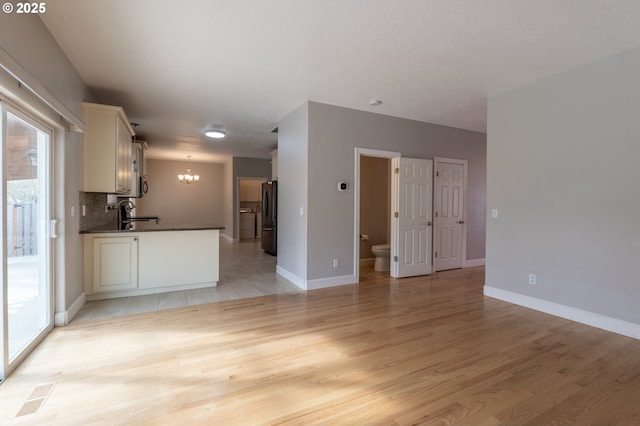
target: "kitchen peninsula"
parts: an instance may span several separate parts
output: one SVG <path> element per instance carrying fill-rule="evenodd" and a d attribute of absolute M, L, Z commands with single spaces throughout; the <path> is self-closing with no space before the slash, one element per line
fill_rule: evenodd
<path fill-rule="evenodd" d="M 85 230 L 80 232 L 84 235 L 84 286 L 87 300 L 95 300 L 217 286 L 219 278 L 219 231 L 225 227 L 217 226 L 185 227 L 165 227 L 154 225 L 136 224 L 135 229 L 120 230 L 114 229 Z"/>
<path fill-rule="evenodd" d="M 219 232 L 224 226 L 170 227 L 159 225 L 159 216 L 131 217 L 131 211 L 136 207 L 131 198 L 143 197 L 145 191 L 140 189 L 146 172 L 145 155 L 133 138 L 135 133 L 122 107 L 89 103 L 83 103 L 85 128 L 84 137 L 84 170 L 83 191 L 79 195 L 83 213 L 80 217 L 80 231 L 84 236 L 84 289 L 87 300 L 94 300 L 193 289 L 216 286 L 219 279 Z M 190 222 L 186 216 L 180 224 Z M 154 223 L 142 222 L 153 219 Z"/>

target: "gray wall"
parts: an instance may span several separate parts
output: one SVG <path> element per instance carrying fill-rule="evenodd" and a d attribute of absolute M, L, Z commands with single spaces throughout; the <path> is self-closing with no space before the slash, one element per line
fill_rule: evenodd
<path fill-rule="evenodd" d="M 53 202 L 58 203 L 55 207 L 58 217 L 63 217 L 65 238 L 63 243 L 64 257 L 64 275 L 57 274 L 62 281 L 58 283 L 58 287 L 64 287 L 64 301 L 56 299 L 56 312 L 66 311 L 84 292 L 83 278 L 83 240 L 79 234 L 79 204 L 76 205 L 83 180 L 83 146 L 84 138 L 82 133 L 72 132 L 65 132 L 57 142 L 63 144 L 64 154 L 63 182 L 64 199 L 57 199 Z M 76 213 L 71 217 L 72 206 Z M 55 165 L 60 168 L 60 163 Z M 61 171 L 57 170 L 58 176 Z"/>
<path fill-rule="evenodd" d="M 640 283 L 637 265 L 640 248 L 640 200 L 638 196 L 640 145 L 640 84 L 640 49 L 635 49 L 492 97 L 488 104 L 488 209 L 499 209 L 499 218 L 487 220 L 486 285 L 516 293 L 640 324 Z M 529 273 L 537 274 L 537 286 L 528 285 L 527 280 Z"/>
<path fill-rule="evenodd" d="M 309 104 L 305 103 L 279 122 L 278 127 L 278 233 L 277 237 L 278 251 L 277 265 L 304 281 L 307 275 L 307 247 L 308 203 L 308 144 Z M 299 214 L 302 207 L 303 215 Z"/>
<path fill-rule="evenodd" d="M 484 259 L 485 252 L 486 135 L 481 133 L 317 103 L 309 101 L 308 166 L 308 263 L 307 280 L 352 275 L 354 270 L 353 260 L 354 246 L 354 193 L 353 188 L 346 192 L 337 192 L 337 181 L 344 180 L 353 184 L 355 172 L 355 147 L 401 152 L 404 157 L 429 159 L 437 156 L 468 160 L 468 218 L 467 259 Z M 279 161 L 280 170 L 286 169 L 291 163 L 281 157 Z M 341 262 L 339 268 L 334 268 L 332 262 L 335 257 Z"/>
<path fill-rule="evenodd" d="M 92 101 L 89 91 L 79 76 L 37 15 L 2 14 L 0 16 L 0 48 L 2 57 L 9 57 L 19 65 L 20 70 L 10 70 L 19 73 L 27 73 L 26 77 L 37 82 L 49 93 L 40 95 L 50 99 L 54 98 L 77 117 L 82 117 L 81 101 Z M 58 228 L 63 237 L 58 239 L 56 258 L 65 266 L 56 268 L 57 285 L 56 289 L 55 312 L 65 311 L 83 292 L 82 264 L 83 254 L 82 238 L 78 232 L 79 226 L 78 216 L 71 217 L 71 206 L 78 213 L 78 196 L 82 182 L 83 134 L 65 131 L 58 131 L 54 149 L 59 155 L 56 159 L 56 186 L 63 188 L 55 194 L 55 214 L 59 222 Z"/>
<path fill-rule="evenodd" d="M 197 226 L 220 225 L 224 222 L 223 211 L 223 187 L 224 165 L 215 163 L 202 163 L 191 161 L 175 161 L 147 159 L 147 178 L 149 185 L 149 193 L 142 198 L 135 200 L 137 216 L 160 216 L 162 226 Z M 183 184 L 178 181 L 177 175 L 185 173 L 189 166 L 194 174 L 200 175 L 200 182 L 196 184 Z"/>
<path fill-rule="evenodd" d="M 386 158 L 368 157 L 362 155 L 360 166 L 360 234 L 367 234 L 371 238 L 367 241 L 360 241 L 360 259 L 370 259 L 375 257 L 371 251 L 371 245 L 390 243 L 391 205 L 391 160 Z"/>
<path fill-rule="evenodd" d="M 75 69 L 71 64 L 38 16 L 33 14 L 18 14 L 14 13 L 10 14 L 0 13 L 0 48 L 6 52 L 36 81 L 79 119 L 83 118 L 82 101 L 91 101 L 88 89 Z"/>
<path fill-rule="evenodd" d="M 234 188 L 233 181 L 233 161 L 231 158 L 225 162 L 223 168 L 222 189 L 223 193 L 222 204 L 223 211 L 222 212 L 223 218 L 222 225 L 226 228 L 220 232 L 230 239 L 233 239 L 234 233 L 234 225 L 233 223 L 235 215 L 235 211 L 233 203 Z"/>
<path fill-rule="evenodd" d="M 231 238 L 238 238 L 237 208 L 238 202 L 237 183 L 240 177 L 250 177 L 269 178 L 271 174 L 270 160 L 245 158 L 234 158 L 222 164 L 148 159 L 148 169 L 149 193 L 143 198 L 136 201 L 137 208 L 136 215 L 158 215 L 162 218 L 161 223 L 168 226 L 189 225 L 223 225 L 225 229 L 222 233 Z M 193 185 L 180 184 L 177 180 L 177 174 L 185 172 L 187 167 L 192 167 L 192 173 L 200 175 L 200 183 Z M 172 200 L 171 204 L 165 201 Z"/>

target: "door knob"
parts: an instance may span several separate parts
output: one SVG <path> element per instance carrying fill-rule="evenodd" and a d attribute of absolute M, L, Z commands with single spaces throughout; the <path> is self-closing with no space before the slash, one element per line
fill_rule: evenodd
<path fill-rule="evenodd" d="M 430 220 L 428 223 L 427 221 L 427 226 L 432 226 L 432 222 Z"/>
<path fill-rule="evenodd" d="M 461 220 L 456 223 L 460 224 L 464 224 L 464 222 L 465 221 Z"/>

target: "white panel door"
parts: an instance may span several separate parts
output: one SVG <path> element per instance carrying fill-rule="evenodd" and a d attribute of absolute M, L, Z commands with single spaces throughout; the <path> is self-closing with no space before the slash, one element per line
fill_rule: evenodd
<path fill-rule="evenodd" d="M 434 271 L 462 268 L 464 259 L 465 230 L 464 226 L 465 218 L 465 200 L 466 170 L 467 164 L 466 160 L 441 159 L 436 157 L 435 161 L 434 206 Z"/>
<path fill-rule="evenodd" d="M 431 261 L 432 233 L 432 170 L 433 164 L 432 160 L 399 158 L 394 161 L 395 165 L 394 182 L 395 195 L 394 199 L 395 209 L 394 213 L 395 231 L 395 237 L 392 241 L 392 261 L 391 276 L 396 277 L 404 277 L 430 274 L 432 269 Z"/>

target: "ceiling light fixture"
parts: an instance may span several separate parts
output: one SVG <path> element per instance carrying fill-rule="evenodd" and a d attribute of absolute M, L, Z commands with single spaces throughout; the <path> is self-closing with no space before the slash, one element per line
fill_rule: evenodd
<path fill-rule="evenodd" d="M 221 129 L 206 129 L 204 133 L 207 137 L 211 138 L 220 139 L 225 137 L 226 135 L 226 131 Z"/>
<path fill-rule="evenodd" d="M 187 173 L 185 174 L 180 174 L 178 175 L 178 179 L 180 183 L 189 184 L 197 184 L 199 181 L 199 175 L 191 175 L 191 169 L 187 167 Z M 190 161 L 191 155 L 187 155 L 188 161 Z"/>
<path fill-rule="evenodd" d="M 378 106 L 382 104 L 382 101 L 378 99 L 371 99 L 369 103 L 371 107 L 372 106 Z"/>

